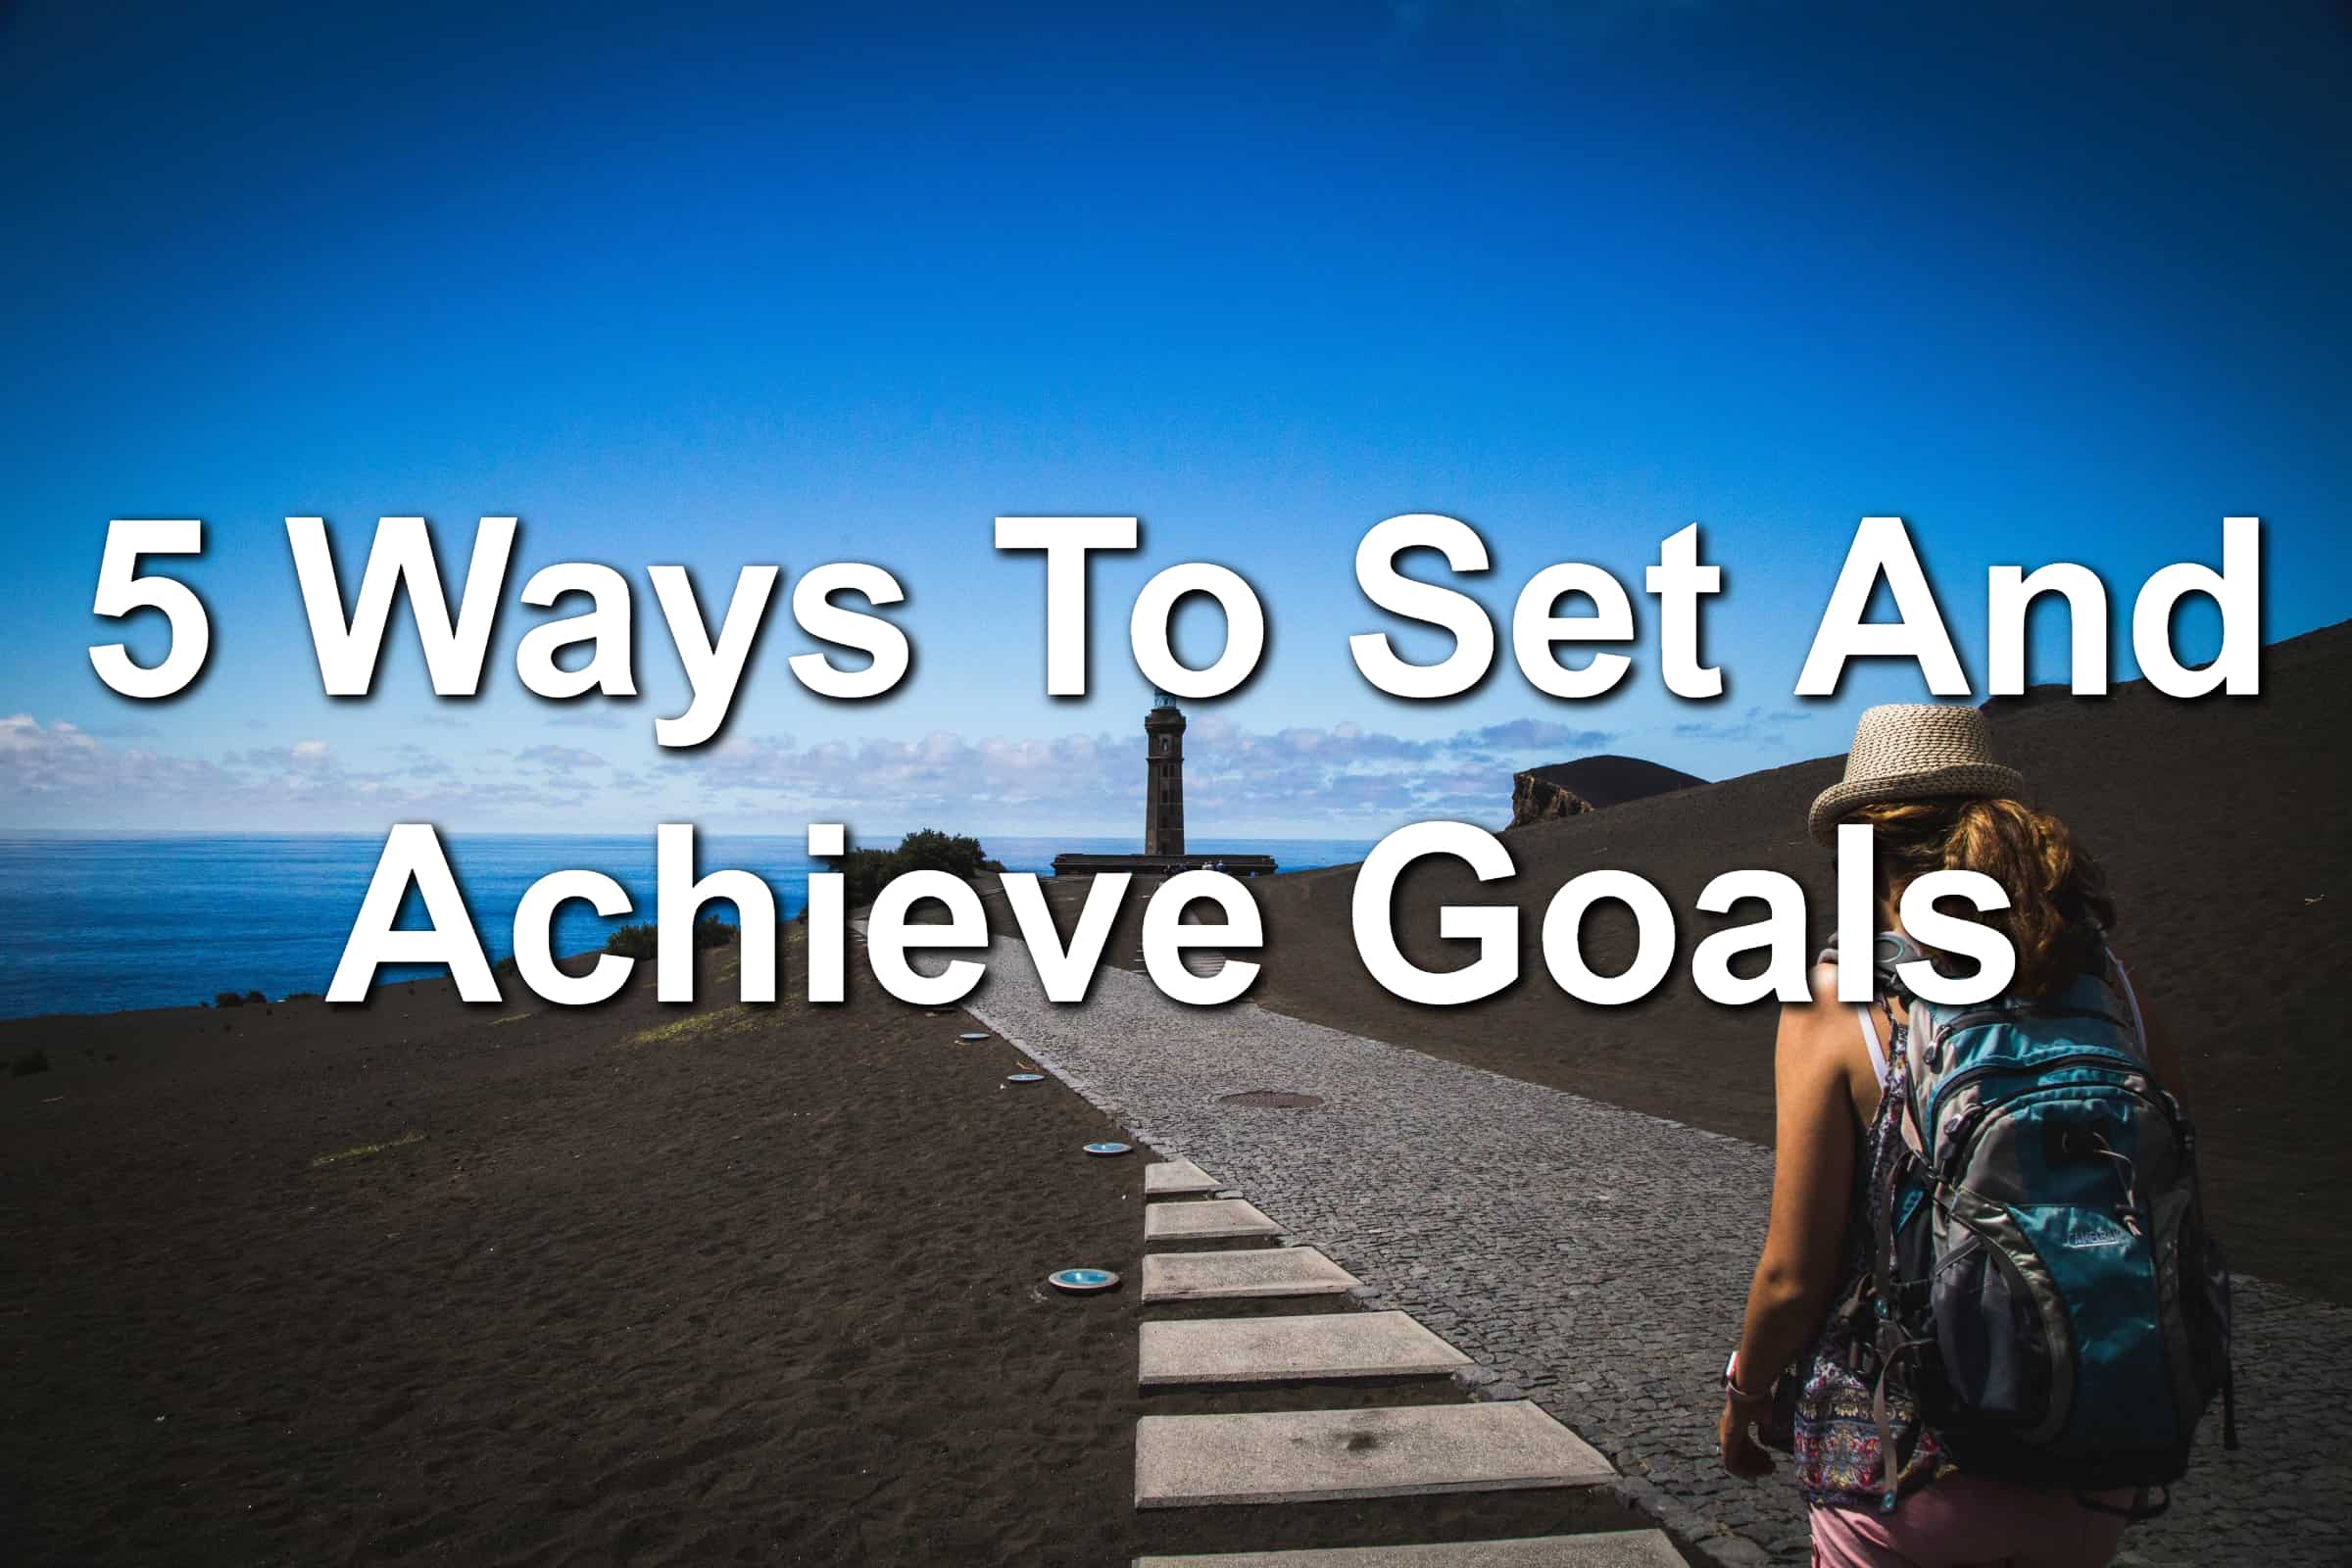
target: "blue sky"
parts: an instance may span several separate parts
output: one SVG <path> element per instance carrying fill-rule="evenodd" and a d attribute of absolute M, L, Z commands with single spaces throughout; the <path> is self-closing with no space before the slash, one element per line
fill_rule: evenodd
<path fill-rule="evenodd" d="M 1611 749 L 1718 777 L 1840 749 L 1862 704 L 1922 695 L 1907 670 L 1857 669 L 1834 704 L 1788 698 L 1857 518 L 1908 517 L 1980 683 L 1985 567 L 2080 560 L 2115 593 L 2119 674 L 2129 675 L 2128 597 L 2170 560 L 2217 561 L 2224 514 L 2267 519 L 2266 639 L 2352 614 L 2343 498 L 2352 472 L 2352 29 L 2329 5 L 2220 8 L 2202 18 L 1697 4 L 1068 8 L 440 6 L 179 8 L 30 0 L 0 15 L 0 523 L 10 548 L 0 653 L 0 789 L 12 826 L 646 830 L 665 818 L 750 831 L 843 815 L 862 830 L 1132 831 L 1145 684 L 1124 653 L 1125 607 L 1151 572 L 1188 558 L 1226 563 L 1257 585 L 1274 628 L 1266 666 L 1242 694 L 1193 708 L 1195 833 L 1369 835 L 1419 816 L 1506 814 L 1510 768 Z M 1706 643 L 1732 689 L 1709 706 L 1665 696 L 1644 600 L 1636 678 L 1603 702 L 1545 699 L 1505 665 L 1471 697 L 1438 706 L 1386 700 L 1354 673 L 1346 637 L 1386 624 L 1353 588 L 1353 545 L 1375 521 L 1410 510 L 1459 515 L 1486 535 L 1497 568 L 1477 591 L 1499 615 L 1541 565 L 1592 560 L 1637 587 L 1661 539 L 1693 520 L 1727 580 Z M 325 514 L 350 564 L 381 514 L 431 516 L 446 557 L 487 513 L 524 523 L 483 698 L 437 703 L 403 619 L 371 700 L 321 695 L 284 535 L 287 514 Z M 809 647 L 779 605 L 723 743 L 661 754 L 651 724 L 685 702 L 643 568 L 682 561 L 715 597 L 747 562 L 801 569 L 871 560 L 905 581 L 915 672 L 890 699 L 843 706 L 807 695 L 784 662 Z M 179 700 L 138 705 L 105 691 L 83 650 L 122 633 L 88 612 L 109 517 L 203 516 L 209 550 L 182 572 L 209 604 L 216 641 L 206 679 Z M 514 678 L 524 577 L 562 559 L 607 562 L 637 585 L 639 702 L 547 705 Z M 1098 569 L 1096 688 L 1083 704 L 1045 698 L 1040 567 L 989 547 L 998 514 L 1137 514 L 1145 549 Z M 2211 652 L 2210 617 L 2188 612 L 2183 648 Z M 1204 662 L 1209 617 L 1188 613 L 1185 644 Z M 2035 678 L 2062 677 L 2054 616 Z"/>

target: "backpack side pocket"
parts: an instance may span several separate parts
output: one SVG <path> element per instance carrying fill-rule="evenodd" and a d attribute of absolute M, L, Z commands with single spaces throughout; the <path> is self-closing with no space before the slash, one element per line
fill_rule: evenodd
<path fill-rule="evenodd" d="M 1946 1246 L 1930 1290 L 1943 1387 L 1954 1422 L 2026 1443 L 2043 1443 L 2064 1428 L 2071 1404 L 2073 1348 L 2064 1303 L 2043 1260 L 2011 1211 L 1963 1189 L 1951 1189 L 1948 1212 L 1961 1229 Z"/>

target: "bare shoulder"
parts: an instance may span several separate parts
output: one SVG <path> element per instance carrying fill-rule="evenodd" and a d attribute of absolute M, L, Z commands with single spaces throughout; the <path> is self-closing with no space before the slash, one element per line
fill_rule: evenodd
<path fill-rule="evenodd" d="M 1836 963 L 1826 961 L 1814 965 L 1807 975 L 1811 994 L 1807 1003 L 1789 1005 L 1788 1010 L 1800 1016 L 1806 1029 L 1826 1037 L 1838 1030 L 1851 1035 L 1854 1027 L 1850 1021 L 1853 1004 L 1839 1000 L 1837 991 L 1839 970 Z"/>
<path fill-rule="evenodd" d="M 1792 1054 L 1807 1058 L 1837 1059 L 1838 1041 L 1855 1037 L 1850 1004 L 1838 1002 L 1836 992 L 1838 970 L 1833 963 L 1816 964 L 1807 977 L 1811 994 L 1806 1002 L 1784 1004 L 1780 1023 L 1780 1048 L 1785 1057 Z"/>
<path fill-rule="evenodd" d="M 1801 1077 L 1838 1081 L 1858 1105 L 1866 1098 L 1875 1102 L 1878 1079 L 1856 1019 L 1856 1004 L 1838 1000 L 1837 993 L 1838 968 L 1834 963 L 1815 964 L 1808 976 L 1811 995 L 1806 1003 L 1784 1004 L 1778 1049 L 1783 1072 Z M 1876 1023 L 1864 1012 L 1865 1027 Z"/>

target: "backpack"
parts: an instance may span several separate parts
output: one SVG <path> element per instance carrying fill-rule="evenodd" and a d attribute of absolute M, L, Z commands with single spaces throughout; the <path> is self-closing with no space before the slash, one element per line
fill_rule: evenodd
<path fill-rule="evenodd" d="M 1904 937 L 1886 932 L 1874 951 L 1880 997 L 1904 996 L 1908 1016 L 1893 1041 L 1910 1091 L 1886 1189 L 1875 1196 L 1872 1281 L 1880 1368 L 1877 1395 L 1887 1508 L 1894 1506 L 1897 1464 L 1886 1397 L 1888 1377 L 1902 1376 L 1926 1423 L 1963 1472 L 2084 1491 L 2166 1488 L 2184 1473 L 2196 1424 L 2218 1392 L 2224 1398 L 2224 1446 L 2236 1448 L 2229 1271 L 2205 1225 L 2196 1180 L 2195 1133 L 2177 1100 L 2152 1082 L 2139 1008 L 2129 979 L 2101 946 L 2098 963 L 2046 1002 L 2005 997 L 1966 1006 L 1936 1005 L 1913 997 L 1897 970 L 1922 956 Z"/>

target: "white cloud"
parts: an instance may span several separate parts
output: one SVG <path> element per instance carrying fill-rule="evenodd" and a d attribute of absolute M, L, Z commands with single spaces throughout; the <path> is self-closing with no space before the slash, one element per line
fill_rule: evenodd
<path fill-rule="evenodd" d="M 448 754 L 411 740 L 378 749 L 383 766 L 362 766 L 316 738 L 199 759 L 105 744 L 72 724 L 19 714 L 0 721 L 0 796 L 14 805 L 13 825 L 166 827 L 354 827 L 393 820 L 434 820 L 455 831 L 538 824 L 559 810 L 574 821 L 632 822 L 652 810 L 790 824 L 828 815 L 885 830 L 935 822 L 959 828 L 1083 833 L 1140 820 L 1145 762 L 1140 734 L 1072 734 L 1041 739 L 934 732 L 913 738 L 798 742 L 790 736 L 731 736 L 701 752 L 613 760 L 583 749 L 547 743 Z M 1533 719 L 1489 725 L 1435 738 L 1408 738 L 1346 723 L 1256 732 L 1205 713 L 1187 732 L 1187 817 L 1195 834 L 1247 834 L 1269 823 L 1323 824 L 1332 834 L 1370 836 L 1409 820 L 1444 815 L 1497 822 L 1507 813 L 1512 770 L 1603 750 L 1615 736 Z"/>
<path fill-rule="evenodd" d="M 542 744 L 527 748 L 516 754 L 515 760 L 520 765 L 544 771 L 570 771 L 585 767 L 605 767 L 610 765 L 603 757 L 582 749 L 549 744 Z"/>
<path fill-rule="evenodd" d="M 696 769 L 706 787 L 740 800 L 773 796 L 779 807 L 869 814 L 901 822 L 935 815 L 971 823 L 1040 827 L 1119 819 L 1140 811 L 1143 788 L 1141 737 L 1079 734 L 1046 740 L 973 739 L 936 731 L 913 741 L 866 740 L 797 747 L 786 738 L 732 737 L 705 753 L 677 759 L 671 765 Z M 1512 769 L 1586 754 L 1614 739 L 1610 733 L 1523 720 L 1419 741 L 1353 726 L 1295 726 L 1271 733 L 1245 731 L 1219 715 L 1206 715 L 1187 728 L 1186 813 L 1197 834 L 1216 822 L 1323 821 L 1353 831 L 1380 829 L 1418 816 L 1446 814 L 1497 819 L 1507 815 Z"/>
<path fill-rule="evenodd" d="M 1677 722 L 1671 732 L 1679 740 L 1761 745 L 1770 748 L 1788 748 L 1791 743 L 1788 727 L 1809 721 L 1816 714 L 1798 710 L 1767 710 L 1760 707 L 1750 707 L 1736 717 L 1724 716 Z"/>
<path fill-rule="evenodd" d="M 413 746 L 398 749 L 392 767 L 373 771 L 346 766 L 323 739 L 303 739 L 289 746 L 226 752 L 217 760 L 103 744 L 69 721 L 43 724 L 28 713 L 0 719 L 0 800 L 8 801 L 10 826 L 173 828 L 346 827 L 397 819 L 438 820 L 461 827 L 479 820 L 494 825 L 581 802 L 581 791 L 555 776 L 519 777 L 506 771 L 480 781 L 462 778 L 446 760 Z"/>

